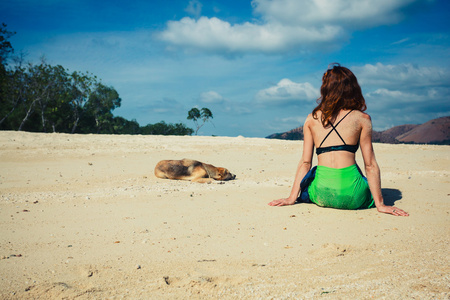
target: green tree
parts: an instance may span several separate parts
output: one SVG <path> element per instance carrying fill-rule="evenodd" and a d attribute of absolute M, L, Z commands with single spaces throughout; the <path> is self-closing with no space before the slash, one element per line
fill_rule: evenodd
<path fill-rule="evenodd" d="M 46 98 L 48 91 L 51 87 L 52 83 L 47 75 L 49 71 L 48 66 L 42 62 L 39 66 L 34 66 L 31 64 L 28 65 L 28 69 L 24 75 L 24 82 L 18 82 L 20 88 L 24 89 L 22 93 L 22 98 L 21 100 L 25 113 L 19 126 L 18 131 L 22 131 L 26 123 L 33 115 L 36 110 L 37 104 L 46 100 L 41 98 Z M 46 126 L 43 124 L 44 128 Z"/>
<path fill-rule="evenodd" d="M 58 111 L 63 112 L 61 110 L 64 106 L 66 99 L 69 82 L 66 70 L 61 66 L 51 66 L 42 59 L 41 64 L 37 65 L 29 64 L 23 76 L 25 82 L 17 82 L 17 89 L 21 98 L 22 105 L 26 111 L 25 115 L 18 129 L 19 131 L 26 129 L 34 131 L 40 131 L 47 132 L 50 124 L 55 132 L 59 116 Z M 25 127 L 25 124 L 29 118 L 33 118 L 33 122 Z M 39 130 L 39 123 L 41 126 L 41 130 Z M 39 117 L 40 122 L 36 122 Z"/>
<path fill-rule="evenodd" d="M 15 34 L 15 32 L 11 32 L 6 29 L 7 25 L 3 23 L 2 23 L 0 27 L 0 63 L 3 67 L 7 65 L 7 60 L 10 54 L 14 52 L 14 50 L 10 42 L 9 43 L 9 38 Z"/>
<path fill-rule="evenodd" d="M 13 127 L 8 123 L 12 122 L 5 122 L 12 120 L 7 118 L 14 113 L 16 109 L 22 101 L 23 97 L 24 90 L 23 85 L 25 82 L 25 76 L 26 74 L 24 68 L 19 67 L 14 70 L 10 71 L 5 69 L 2 70 L 5 72 L 0 75 L 0 129 L 12 129 Z M 0 68 L 0 73 L 2 71 Z"/>
<path fill-rule="evenodd" d="M 120 107 L 121 103 L 121 99 L 117 91 L 113 87 L 109 87 L 102 84 L 103 83 L 98 83 L 94 91 L 90 94 L 87 102 L 84 107 L 85 113 L 85 124 L 82 125 L 89 129 L 96 128 L 95 133 L 101 133 L 103 127 L 107 126 L 107 124 L 112 122 L 113 118 L 112 111 L 116 108 Z M 108 129 L 105 130 L 109 131 Z"/>
<path fill-rule="evenodd" d="M 145 135 L 191 135 L 194 131 L 190 128 L 186 127 L 185 125 L 181 123 L 171 124 L 167 124 L 163 121 L 160 122 L 155 124 L 149 124 L 143 127 L 141 127 L 141 133 Z"/>
<path fill-rule="evenodd" d="M 117 92 L 113 93 L 110 89 L 98 84 L 95 76 L 75 72 L 70 74 L 61 66 L 50 66 L 43 58 L 38 66 L 28 63 L 25 67 L 17 66 L 6 75 L 4 84 L 5 88 L 1 93 L 0 124 L 0 129 L 7 129 L 48 132 L 51 125 L 52 131 L 76 133 L 79 122 L 88 108 L 97 109 L 93 114 L 100 119 L 101 113 L 105 110 L 117 107 L 117 102 L 107 97 L 119 99 Z M 99 91 L 92 101 L 94 104 L 86 108 L 84 107 L 93 92 L 95 86 L 109 95 L 105 96 Z M 108 105 L 107 99 L 114 103 L 107 108 L 98 108 L 95 106 Z M 96 126 L 92 126 L 87 132 L 96 132 Z"/>
<path fill-rule="evenodd" d="M 195 131 L 194 130 L 185 126 L 185 125 L 181 123 L 177 123 L 175 124 L 174 125 L 175 129 L 174 127 L 175 132 L 174 135 L 193 135 L 191 134 Z"/>
<path fill-rule="evenodd" d="M 200 128 L 204 126 L 206 122 L 210 121 L 209 119 L 213 119 L 213 115 L 211 111 L 207 108 L 203 108 L 200 110 L 197 108 L 193 108 L 188 112 L 188 116 L 187 119 L 189 120 L 193 120 L 194 123 L 196 127 L 195 134 L 196 136 Z M 203 120 L 201 124 L 199 124 L 199 120 Z"/>
<path fill-rule="evenodd" d="M 141 127 L 136 120 L 130 120 L 120 117 L 114 117 L 112 111 L 121 105 L 121 99 L 117 91 L 112 87 L 105 86 L 97 81 L 97 77 L 90 74 L 77 72 L 70 73 L 60 65 L 51 66 L 42 58 L 40 64 L 23 64 L 23 54 L 14 60 L 16 63 L 14 67 L 7 67 L 6 62 L 13 50 L 12 46 L 8 39 L 16 33 L 6 30 L 6 24 L 1 24 L 0 29 L 0 130 L 50 131 L 72 133 L 143 134 L 180 135 L 191 135 L 195 131 L 181 123 L 173 124 L 167 124 L 163 121 Z M 204 108 L 198 114 L 194 111 L 193 119 L 197 126 L 197 132 L 212 115 L 211 110 Z M 203 124 L 199 126 L 198 119 L 203 120 Z"/>
<path fill-rule="evenodd" d="M 140 134 L 141 131 L 138 122 L 134 119 L 130 121 L 122 117 L 117 116 L 119 117 L 114 117 L 111 124 L 112 124 L 112 128 L 109 128 L 113 131 L 111 132 L 106 132 L 104 133 L 121 134 Z"/>
<path fill-rule="evenodd" d="M 89 76 L 89 73 L 83 74 L 84 73 L 73 72 L 70 76 L 71 83 L 70 98 L 70 103 L 72 108 L 73 116 L 73 120 L 71 133 L 75 133 L 77 129 L 79 122 L 85 111 L 84 106 L 89 98 L 91 92 L 92 87 L 96 84 L 96 76 L 93 77 Z"/>
<path fill-rule="evenodd" d="M 10 86 L 11 82 L 11 78 L 13 75 L 11 71 L 7 70 L 7 60 L 10 54 L 14 52 L 14 50 L 9 40 L 10 37 L 15 34 L 15 32 L 11 32 L 6 29 L 6 24 L 2 23 L 0 27 L 0 129 L 2 126 L 2 124 L 8 115 L 10 115 L 15 109 L 17 105 L 12 101 L 9 95 L 11 93 Z M 17 97 L 14 99 L 17 100 Z"/>

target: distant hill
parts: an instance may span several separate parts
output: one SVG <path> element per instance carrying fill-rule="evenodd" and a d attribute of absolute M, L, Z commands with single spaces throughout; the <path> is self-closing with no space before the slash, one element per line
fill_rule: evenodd
<path fill-rule="evenodd" d="M 431 120 L 425 123 L 415 127 L 411 130 L 404 133 L 396 137 L 400 142 L 409 143 L 420 143 L 443 144 L 450 144 L 450 116 Z"/>
<path fill-rule="evenodd" d="M 420 125 L 412 124 L 408 124 L 406 125 L 401 125 L 393 127 L 384 131 L 373 131 L 372 140 L 373 142 L 386 143 L 395 144 L 401 142 L 395 138 L 411 130 Z"/>
<path fill-rule="evenodd" d="M 295 140 L 303 140 L 303 128 L 301 125 L 300 127 L 293 129 L 287 132 L 281 133 L 276 133 L 268 136 L 265 138 L 272 139 L 276 139 Z"/>
<path fill-rule="evenodd" d="M 395 144 L 398 143 L 437 144 L 450 145 L 450 116 L 447 116 L 431 120 L 423 124 L 417 125 L 413 124 L 399 125 L 383 131 L 373 131 L 372 139 L 374 142 Z M 274 139 L 297 140 L 303 140 L 303 126 L 299 127 L 283 133 L 276 133 L 268 136 L 265 138 Z"/>

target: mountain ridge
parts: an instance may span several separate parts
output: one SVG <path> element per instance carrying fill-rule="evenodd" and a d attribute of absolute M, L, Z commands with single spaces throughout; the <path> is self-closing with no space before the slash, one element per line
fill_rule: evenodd
<path fill-rule="evenodd" d="M 433 119 L 422 124 L 408 124 L 395 126 L 383 131 L 373 131 L 372 141 L 376 143 L 383 143 L 396 144 L 400 143 L 417 144 L 435 144 L 450 145 L 450 116 Z M 303 126 L 301 126 L 288 131 L 280 133 L 275 133 L 268 136 L 265 138 L 272 139 L 299 140 L 303 140 Z"/>

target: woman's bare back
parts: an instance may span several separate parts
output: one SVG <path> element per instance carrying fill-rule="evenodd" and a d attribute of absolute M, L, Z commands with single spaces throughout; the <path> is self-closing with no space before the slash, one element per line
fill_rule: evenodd
<path fill-rule="evenodd" d="M 364 113 L 354 110 L 350 112 L 349 110 L 341 110 L 334 121 L 333 119 L 332 122 L 333 126 L 329 125 L 324 128 L 321 121 L 321 112 L 319 111 L 315 120 L 310 114 L 306 123 L 312 134 L 315 148 L 345 145 L 358 145 L 360 139 L 362 128 L 361 118 Z M 332 151 L 323 153 L 318 156 L 318 164 L 321 165 L 333 168 L 344 168 L 355 164 L 355 153 L 343 150 L 345 151 Z M 332 129 L 334 125 L 336 129 Z"/>

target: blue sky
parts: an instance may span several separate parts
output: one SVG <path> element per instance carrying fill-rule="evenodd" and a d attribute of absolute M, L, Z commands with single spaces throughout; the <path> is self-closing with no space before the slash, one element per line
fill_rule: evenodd
<path fill-rule="evenodd" d="M 213 124 L 207 124 L 199 131 L 199 135 L 263 137 L 276 132 L 283 132 L 302 125 L 307 115 L 314 107 L 319 94 L 321 78 L 329 63 L 338 62 L 352 70 L 360 82 L 375 129 L 380 130 L 407 123 L 422 123 L 437 117 L 450 115 L 450 0 L 226 0 L 149 0 L 145 1 L 89 0 L 2 0 L 0 4 L 0 22 L 6 23 L 8 30 L 18 32 L 11 39 L 16 54 L 25 52 L 27 61 L 37 63 L 43 54 L 51 65 L 63 65 L 71 71 L 88 71 L 98 76 L 104 84 L 115 87 L 122 99 L 122 106 L 114 111 L 115 115 L 137 120 L 141 125 L 163 121 L 170 123 L 181 122 L 192 128 L 194 124 L 185 118 L 192 107 L 209 107 L 214 115 Z"/>

